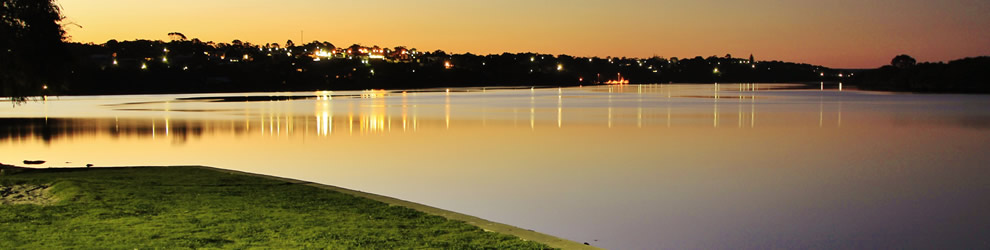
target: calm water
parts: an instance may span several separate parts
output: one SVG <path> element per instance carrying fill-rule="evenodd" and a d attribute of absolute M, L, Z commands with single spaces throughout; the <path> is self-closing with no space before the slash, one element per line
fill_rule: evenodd
<path fill-rule="evenodd" d="M 798 90 L 799 85 L 745 84 L 702 85 L 647 85 L 528 89 L 442 89 L 427 91 L 371 91 L 63 97 L 0 107 L 0 149 L 0 163 L 19 163 L 24 160 L 48 160 L 44 166 L 206 165 L 306 180 L 395 197 L 613 249 L 704 248 L 890 248 L 911 247 L 990 248 L 990 95 L 928 95 L 851 91 L 827 85 Z"/>

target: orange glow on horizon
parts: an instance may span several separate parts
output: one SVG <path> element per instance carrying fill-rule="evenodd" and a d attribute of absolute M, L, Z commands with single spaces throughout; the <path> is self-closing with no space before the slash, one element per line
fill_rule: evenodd
<path fill-rule="evenodd" d="M 589 57 L 687 57 L 731 54 L 739 58 L 753 53 L 758 60 L 776 60 L 807 63 L 839 68 L 870 68 L 888 64 L 895 54 L 909 54 L 921 61 L 943 61 L 990 54 L 990 33 L 984 31 L 990 24 L 984 13 L 990 12 L 990 4 L 965 1 L 882 0 L 865 3 L 841 0 L 827 2 L 804 0 L 777 2 L 758 0 L 753 2 L 691 1 L 542 1 L 537 3 L 514 1 L 479 2 L 467 1 L 445 1 L 428 4 L 414 4 L 392 0 L 381 2 L 327 2 L 287 0 L 274 5 L 266 1 L 201 1 L 181 0 L 162 2 L 111 0 L 60 0 L 67 21 L 82 26 L 66 25 L 71 41 L 102 43 L 111 39 L 123 40 L 146 39 L 168 41 L 168 32 L 179 32 L 204 41 L 227 42 L 238 39 L 256 44 L 294 42 L 298 45 L 316 40 L 330 42 L 340 47 L 358 44 L 384 47 L 405 46 L 423 51 L 443 50 L 449 53 L 489 54 L 531 52 Z M 374 8 L 374 19 L 364 10 Z"/>

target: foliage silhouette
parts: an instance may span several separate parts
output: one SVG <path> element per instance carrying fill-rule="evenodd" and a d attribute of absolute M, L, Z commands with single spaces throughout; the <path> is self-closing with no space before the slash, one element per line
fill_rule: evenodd
<path fill-rule="evenodd" d="M 891 65 L 898 68 L 908 68 L 913 66 L 916 64 L 916 60 L 912 57 L 908 55 L 904 54 L 902 54 L 894 57 L 891 62 Z"/>
<path fill-rule="evenodd" d="M 450 53 L 440 50 L 425 53 L 399 45 L 393 49 L 355 44 L 340 49 L 329 42 L 316 41 L 298 45 L 289 40 L 284 47 L 274 44 L 257 45 L 235 39 L 231 44 L 207 42 L 194 38 L 189 40 L 155 41 L 146 40 L 126 41 L 109 41 L 103 44 L 68 43 L 72 56 L 77 59 L 72 65 L 74 71 L 66 94 L 192 93 L 203 92 L 292 91 L 368 89 L 400 89 L 483 86 L 570 86 L 599 84 L 620 78 L 627 79 L 632 83 L 651 83 L 772 82 L 835 81 L 840 71 L 814 65 L 774 61 L 753 61 L 740 58 L 712 56 L 686 59 L 654 57 L 648 58 L 579 57 L 533 53 L 508 53 L 484 55 Z"/>
<path fill-rule="evenodd" d="M 0 96 L 23 100 L 27 97 L 60 92 L 63 86 L 64 80 L 67 76 L 69 59 L 66 53 L 63 43 L 65 32 L 60 24 L 63 17 L 60 12 L 60 8 L 51 0 L 0 0 L 0 48 Z"/>
<path fill-rule="evenodd" d="M 985 56 L 955 60 L 947 63 L 937 62 L 930 62 L 915 64 L 915 60 L 907 55 L 898 55 L 893 59 L 891 64 L 880 68 L 857 73 L 851 82 L 862 89 L 896 91 L 955 93 L 990 93 L 990 77 L 987 73 L 990 68 L 990 57 Z"/>

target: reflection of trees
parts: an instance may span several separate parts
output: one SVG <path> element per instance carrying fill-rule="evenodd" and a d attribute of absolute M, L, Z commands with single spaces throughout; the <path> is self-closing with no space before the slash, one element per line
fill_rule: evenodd
<path fill-rule="evenodd" d="M 257 114 L 243 120 L 181 120 L 157 118 L 127 119 L 100 118 L 96 119 L 52 118 L 0 118 L 0 142 L 14 141 L 12 142 L 38 140 L 48 144 L 54 141 L 83 137 L 133 138 L 165 140 L 170 140 L 174 143 L 184 143 L 190 139 L 200 138 L 206 135 L 225 134 L 239 136 L 257 136 L 275 138 L 283 138 L 299 136 L 328 136 L 338 131 L 348 134 L 384 133 L 394 128 L 398 131 L 414 131 L 421 128 L 430 128 L 435 129 L 444 128 L 444 121 L 435 117 L 418 119 L 414 116 L 401 116 L 386 113 L 385 104 L 380 100 L 375 100 L 370 103 L 378 106 L 372 108 L 360 109 L 355 113 L 333 115 L 332 110 L 326 110 L 327 117 L 317 116 L 315 120 L 312 116 L 293 116 L 285 114 L 271 113 Z"/>
<path fill-rule="evenodd" d="M 0 120 L 0 140 L 6 141 L 11 140 L 18 140 L 39 139 L 47 143 L 62 138 L 99 135 L 104 134 L 114 138 L 123 137 L 144 137 L 167 136 L 171 137 L 178 142 L 183 142 L 191 137 L 199 137 L 206 132 L 210 126 L 204 121 L 198 121 L 168 122 L 161 119 L 154 120 L 148 119 L 140 120 L 91 119 L 33 118 L 10 118 Z"/>

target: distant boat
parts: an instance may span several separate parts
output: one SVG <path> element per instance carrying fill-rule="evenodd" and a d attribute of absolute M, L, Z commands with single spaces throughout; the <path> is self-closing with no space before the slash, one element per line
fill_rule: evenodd
<path fill-rule="evenodd" d="M 605 84 L 612 85 L 624 85 L 629 84 L 629 80 L 627 79 L 625 79 L 620 76 L 619 76 L 617 80 L 609 80 L 605 82 Z"/>
<path fill-rule="evenodd" d="M 43 164 L 47 161 L 41 160 L 24 160 L 23 163 L 29 165 L 38 165 Z"/>

